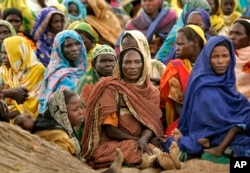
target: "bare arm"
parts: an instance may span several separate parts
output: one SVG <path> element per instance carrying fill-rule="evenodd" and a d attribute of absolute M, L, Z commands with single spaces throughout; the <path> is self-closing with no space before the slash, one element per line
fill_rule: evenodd
<path fill-rule="evenodd" d="M 179 117 L 181 113 L 183 105 L 173 100 L 172 99 L 173 103 L 174 109 L 176 113 L 177 116 Z"/>
<path fill-rule="evenodd" d="M 45 1 L 43 0 L 37 0 L 38 4 L 43 8 L 46 7 Z"/>

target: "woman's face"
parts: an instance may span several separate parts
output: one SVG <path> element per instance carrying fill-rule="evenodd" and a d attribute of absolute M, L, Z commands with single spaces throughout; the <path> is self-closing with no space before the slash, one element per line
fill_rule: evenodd
<path fill-rule="evenodd" d="M 0 25 L 0 44 L 1 46 L 5 38 L 10 37 L 11 36 L 11 32 L 10 32 L 9 28 L 5 27 L 7 26 Z"/>
<path fill-rule="evenodd" d="M 7 56 L 7 52 L 4 44 L 2 44 L 2 49 L 1 56 L 2 64 L 3 64 L 8 68 L 10 68 L 11 67 L 8 55 Z"/>
<path fill-rule="evenodd" d="M 187 22 L 187 25 L 191 24 L 199 26 L 204 32 L 205 30 L 205 24 L 204 23 L 201 15 L 196 13 L 192 13 L 194 14 L 190 14 L 188 18 L 186 24 Z"/>
<path fill-rule="evenodd" d="M 76 31 L 81 37 L 87 50 L 87 52 L 92 49 L 94 45 L 95 45 L 92 39 L 90 39 L 87 33 L 83 31 L 79 30 L 76 30 Z"/>
<path fill-rule="evenodd" d="M 62 31 L 64 28 L 63 29 L 64 23 L 64 19 L 62 15 L 58 14 L 53 14 L 50 20 L 49 24 L 49 28 L 51 33 L 56 34 Z"/>
<path fill-rule="evenodd" d="M 79 10 L 76 4 L 74 3 L 70 3 L 68 9 L 68 13 L 74 16 L 78 16 L 79 14 Z"/>
<path fill-rule="evenodd" d="M 159 8 L 159 0 L 141 0 L 141 6 L 147 15 L 148 14 L 150 16 L 156 14 L 158 14 Z"/>
<path fill-rule="evenodd" d="M 250 41 L 246 31 L 244 27 L 239 23 L 235 23 L 235 25 L 234 23 L 230 29 L 229 36 L 229 37 L 231 40 L 233 44 L 235 49 L 239 49 L 241 48 L 248 47 L 250 45 Z"/>
<path fill-rule="evenodd" d="M 178 32 L 176 38 L 176 45 L 177 43 L 176 53 L 177 57 L 183 59 L 191 57 L 193 54 L 194 50 L 193 45 L 194 47 L 193 41 L 189 41 L 186 36 L 183 32 Z"/>
<path fill-rule="evenodd" d="M 221 3 L 221 8 L 222 10 L 225 15 L 229 15 L 233 13 L 231 12 L 233 12 L 235 7 L 235 3 L 234 0 L 222 0 Z"/>
<path fill-rule="evenodd" d="M 12 14 L 10 16 L 9 14 L 6 18 L 6 21 L 10 22 L 14 27 L 16 31 L 17 32 L 18 32 L 22 24 L 22 21 L 20 17 L 16 15 Z"/>
<path fill-rule="evenodd" d="M 214 0 L 207 0 L 208 4 L 210 5 L 211 11 L 210 15 L 212 15 L 216 14 L 218 9 L 217 8 L 214 2 Z"/>
<path fill-rule="evenodd" d="M 95 61 L 94 67 L 93 67 L 98 73 L 101 77 L 103 76 L 107 77 L 105 76 L 111 76 L 112 74 L 113 69 L 116 63 L 116 57 L 112 55 L 108 54 L 102 54 L 98 56 Z"/>
<path fill-rule="evenodd" d="M 224 46 L 216 46 L 213 50 L 211 54 L 210 60 L 211 66 L 216 75 L 222 75 L 226 73 L 229 67 L 230 63 L 230 53 L 228 49 Z"/>
<path fill-rule="evenodd" d="M 80 55 L 81 46 L 79 42 L 76 40 L 72 38 L 69 38 L 65 39 L 65 41 L 62 46 L 62 50 L 64 57 L 68 60 L 73 62 L 79 59 Z"/>
<path fill-rule="evenodd" d="M 132 36 L 128 35 L 126 35 L 123 39 L 121 43 L 122 49 L 125 49 L 129 47 L 134 47 L 138 48 L 137 42 L 136 41 Z"/>
<path fill-rule="evenodd" d="M 70 122 L 73 127 L 76 126 L 82 125 L 80 124 L 82 123 L 84 119 L 83 114 L 83 110 L 81 101 L 79 97 L 75 95 L 70 98 L 68 103 L 67 106 L 68 117 Z"/>
<path fill-rule="evenodd" d="M 143 68 L 143 64 L 142 59 L 139 53 L 133 50 L 131 50 L 125 53 L 122 64 L 122 68 L 123 78 L 125 82 L 132 83 L 136 83 L 141 76 Z"/>

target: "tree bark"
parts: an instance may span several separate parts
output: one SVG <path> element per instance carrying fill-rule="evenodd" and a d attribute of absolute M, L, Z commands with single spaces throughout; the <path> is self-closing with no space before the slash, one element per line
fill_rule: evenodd
<path fill-rule="evenodd" d="M 35 135 L 29 133 L 14 125 L 11 125 L 7 123 L 1 122 L 0 123 L 0 172 L 18 172 L 33 173 L 48 172 L 53 173 L 57 172 L 70 173 L 81 173 L 79 172 L 97 173 L 88 166 L 59 147 L 55 144 L 44 140 Z"/>

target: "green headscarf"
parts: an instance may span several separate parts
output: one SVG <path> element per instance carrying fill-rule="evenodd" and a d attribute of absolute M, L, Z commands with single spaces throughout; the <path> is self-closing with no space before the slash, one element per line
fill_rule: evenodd
<path fill-rule="evenodd" d="M 111 46 L 107 45 L 101 45 L 95 49 L 92 56 L 92 62 L 100 55 L 105 54 L 105 55 L 107 54 L 112 55 L 117 58 L 117 55 L 115 51 Z"/>
<path fill-rule="evenodd" d="M 75 30 L 78 30 L 86 32 L 94 41 L 96 44 L 99 40 L 99 36 L 97 32 L 95 31 L 91 25 L 85 22 L 82 22 L 80 23 L 74 26 L 76 27 L 72 28 Z"/>

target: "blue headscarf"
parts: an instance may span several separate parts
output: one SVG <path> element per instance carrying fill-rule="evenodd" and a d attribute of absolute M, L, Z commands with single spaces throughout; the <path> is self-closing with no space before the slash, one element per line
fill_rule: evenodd
<path fill-rule="evenodd" d="M 86 48 L 85 47 L 83 43 L 82 39 L 78 33 L 72 30 L 64 30 L 56 35 L 53 45 L 52 49 L 51 58 L 50 62 L 45 73 L 44 81 L 43 82 L 40 90 L 39 99 L 40 104 L 39 109 L 40 113 L 44 113 L 49 98 L 50 98 L 51 94 L 61 88 L 65 88 L 69 89 L 73 91 L 75 90 L 75 87 L 79 79 L 85 72 L 87 68 Z M 62 46 L 65 41 L 67 38 L 71 38 L 77 40 L 81 45 L 80 55 L 78 60 L 75 63 L 75 67 L 70 66 L 69 62 L 65 57 L 62 51 Z"/>
<path fill-rule="evenodd" d="M 181 149 L 190 153 L 200 153 L 203 151 L 202 146 L 197 142 L 201 138 L 207 138 L 216 137 L 227 132 L 230 128 L 239 124 L 243 124 L 250 125 L 250 105 L 246 97 L 244 96 L 236 90 L 236 81 L 234 67 L 236 62 L 233 45 L 229 39 L 223 36 L 214 36 L 206 44 L 197 59 L 190 75 L 185 95 L 183 107 L 179 122 L 179 128 L 183 135 L 184 136 L 180 138 L 179 145 Z M 226 73 L 218 76 L 212 69 L 210 61 L 210 56 L 215 46 L 222 41 L 226 41 L 230 46 L 230 65 Z"/>
<path fill-rule="evenodd" d="M 86 7 L 78 0 L 64 0 L 63 5 L 64 3 L 64 5 L 68 12 L 70 3 L 72 3 L 76 5 L 78 9 L 79 14 L 78 15 L 78 16 L 71 15 L 70 13 L 67 14 L 69 19 L 69 23 L 73 22 L 74 21 L 81 21 L 85 19 L 87 15 Z"/>

